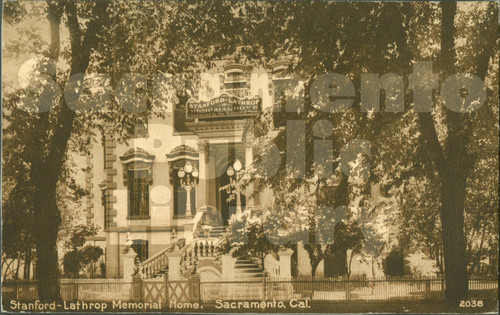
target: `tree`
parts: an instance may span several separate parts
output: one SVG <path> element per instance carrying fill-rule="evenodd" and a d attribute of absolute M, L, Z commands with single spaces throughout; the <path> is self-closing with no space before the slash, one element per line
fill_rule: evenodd
<path fill-rule="evenodd" d="M 385 274 L 391 276 L 403 276 L 408 274 L 408 267 L 405 258 L 404 249 L 393 249 L 389 254 L 384 260 L 384 264 L 383 265 Z"/>
<path fill-rule="evenodd" d="M 226 253 L 231 253 L 234 257 L 249 258 L 253 258 L 258 259 L 262 268 L 264 268 L 264 260 L 267 255 L 279 249 L 279 247 L 268 240 L 264 228 L 263 217 L 256 216 L 249 213 L 239 214 L 233 215 L 230 220 L 228 230 L 224 235 L 220 245 L 221 252 Z"/>
<path fill-rule="evenodd" d="M 436 131 L 439 127 L 439 123 L 435 123 L 430 113 L 419 113 L 423 143 L 441 181 L 440 199 L 441 203 L 440 216 L 442 227 L 442 236 L 446 282 L 446 299 L 456 305 L 459 300 L 467 298 L 468 290 L 468 279 L 466 253 L 466 242 L 464 232 L 464 216 L 467 181 L 474 169 L 475 155 L 467 150 L 473 133 L 471 119 L 462 113 L 450 110 L 448 106 L 445 110 L 445 119 L 444 126 L 447 130 L 447 136 L 442 145 Z M 461 69 L 456 66 L 457 58 L 457 50 L 456 46 L 457 30 L 456 22 L 457 14 L 457 3 L 440 2 L 442 16 L 441 25 L 440 75 L 441 82 Z M 494 55 L 494 39 L 498 31 L 495 10 L 499 8 L 490 7 L 484 19 L 477 22 L 478 26 L 482 26 L 486 28 L 485 38 L 490 38 L 490 43 L 478 52 L 472 72 L 484 81 L 486 77 L 490 60 Z M 492 97 L 491 89 L 487 98 Z M 485 110 L 490 106 L 486 105 Z"/>
<path fill-rule="evenodd" d="M 315 121 L 328 118 L 340 132 L 330 132 L 332 136 L 322 138 L 334 140 L 333 156 L 337 156 L 338 149 L 350 139 L 360 138 L 372 141 L 371 182 L 383 182 L 394 195 L 400 195 L 399 188 L 413 176 L 433 189 L 437 194 L 427 194 L 421 205 L 422 212 L 417 216 L 421 220 L 440 218 L 433 224 L 428 220 L 429 227 L 441 226 L 439 238 L 432 235 L 435 245 L 442 243 L 447 292 L 446 296 L 451 306 L 468 295 L 466 243 L 464 232 L 464 214 L 470 179 L 477 166 L 477 141 L 491 143 L 497 136 L 484 130 L 497 130 L 498 111 L 496 104 L 498 92 L 495 84 L 487 84 L 487 98 L 484 106 L 474 113 L 459 113 L 450 109 L 454 104 L 443 105 L 436 93 L 432 112 L 418 112 L 409 92 L 405 92 L 405 109 L 403 113 L 372 112 L 363 110 L 360 99 L 356 97 L 351 107 L 338 114 L 328 115 L 315 110 L 310 102 L 309 82 L 322 73 L 331 72 L 345 74 L 353 80 L 356 95 L 360 95 L 360 74 L 369 72 L 381 74 L 391 72 L 409 76 L 413 62 L 438 56 L 439 79 L 438 86 L 448 77 L 458 72 L 473 73 L 484 81 L 499 82 L 493 69 L 498 69 L 497 44 L 498 23 L 496 19 L 497 5 L 492 3 L 464 8 L 457 11 L 457 3 L 443 2 L 439 4 L 425 3 L 391 3 L 367 4 L 317 3 L 286 3 L 268 8 L 267 15 L 271 21 L 263 19 L 260 25 L 267 35 L 261 34 L 269 55 L 277 54 L 294 56 L 293 71 L 304 77 L 303 107 L 295 113 L 289 113 L 287 119 L 301 119 L 306 121 L 306 152 L 313 152 L 314 137 L 311 131 Z M 282 166 L 285 162 L 285 153 L 295 149 L 284 145 L 286 128 L 272 139 L 282 153 Z M 268 182 L 275 189 L 291 172 L 287 169 Z M 313 177 L 314 167 L 311 156 L 306 158 L 306 179 Z M 486 154 L 496 159 L 497 145 L 492 145 Z M 409 143 L 403 146 L 410 154 L 406 155 L 397 151 L 403 142 Z M 410 195 L 404 195 L 405 202 L 414 198 Z M 409 216 L 394 216 L 404 221 Z M 392 154 L 392 160 L 380 161 Z M 479 188 L 469 186 L 469 193 Z M 396 222 L 402 226 L 408 225 L 408 222 Z M 484 242 L 474 246 L 479 249 Z M 441 27 L 436 29 L 436 20 Z"/>
<path fill-rule="evenodd" d="M 110 122 L 122 140 L 128 138 L 139 115 L 130 114 L 123 109 L 115 94 L 111 93 L 110 102 L 98 102 L 103 108 L 88 107 L 83 106 L 81 111 L 74 112 L 75 100 L 80 100 L 85 106 L 86 94 L 81 93 L 84 85 L 92 82 L 98 72 L 110 74 L 112 84 L 116 84 L 126 72 L 148 72 L 150 84 L 156 72 L 191 73 L 199 69 L 199 64 L 233 48 L 240 32 L 233 6 L 239 5 L 228 3 L 201 3 L 193 6 L 188 2 L 172 3 L 95 1 L 95 2 L 50 1 L 37 3 L 12 2 L 8 4 L 6 21 L 15 24 L 28 17 L 36 17 L 39 22 L 45 16 L 50 35 L 49 43 L 39 40 L 32 42 L 40 45 L 37 52 L 44 51 L 26 87 L 16 91 L 20 96 L 15 104 L 16 108 L 29 110 L 32 133 L 26 139 L 32 143 L 31 151 L 38 153 L 25 161 L 30 165 L 29 184 L 33 189 L 34 218 L 36 222 L 34 233 L 37 252 L 37 272 L 40 301 L 59 301 L 57 241 L 61 223 L 61 214 L 56 191 L 68 153 L 68 144 L 73 135 L 83 135 L 79 140 L 83 147 L 88 136 L 95 137 L 93 129 L 102 129 Z M 221 46 L 212 54 L 208 45 L 219 42 L 225 38 L 227 45 Z M 138 87 L 125 86 L 125 95 L 136 100 L 135 96 L 130 96 Z M 159 102 L 154 109 L 158 112 L 165 112 L 166 102 Z M 67 29 L 68 41 L 61 40 L 61 28 Z M 109 86 L 110 80 L 104 79 L 106 87 L 98 86 L 105 91 Z M 9 40 L 20 42 L 15 36 Z M 149 85 L 149 95 L 153 94 Z"/>
<path fill-rule="evenodd" d="M 68 250 L 65 254 L 63 260 L 64 271 L 67 276 L 74 277 L 80 277 L 82 269 L 92 264 L 97 262 L 104 252 L 100 247 L 88 244 L 86 244 L 86 239 L 89 237 L 95 236 L 98 232 L 96 227 L 92 226 L 79 225 L 75 227 L 72 237 L 65 244 Z"/>
<path fill-rule="evenodd" d="M 2 164 L 3 169 L 2 176 L 3 185 L 2 194 L 2 212 L 3 222 L 2 237 L 4 241 L 2 245 L 2 262 L 9 265 L 17 264 L 14 277 L 18 279 L 19 266 L 24 265 L 22 278 L 29 279 L 36 274 L 31 274 L 31 265 L 36 266 L 37 258 L 35 239 L 35 206 L 33 196 L 34 188 L 29 178 L 30 170 L 30 161 L 41 154 L 36 151 L 30 140 L 35 126 L 30 114 L 15 108 L 4 114 L 3 137 L 3 146 L 4 150 Z M 64 223 L 58 234 L 61 242 L 72 229 L 75 219 L 81 216 L 81 199 L 86 193 L 74 179 L 78 171 L 74 162 L 70 156 L 64 163 L 57 189 L 58 194 L 61 198 L 58 201 Z M 13 94 L 4 94 L 5 108 L 15 107 L 7 102 L 15 102 L 19 99 Z M 73 140 L 70 147 L 74 148 L 75 144 Z"/>
<path fill-rule="evenodd" d="M 247 44 L 234 58 L 262 65 L 287 55 L 292 59 L 288 72 L 300 77 L 282 99 L 285 119 L 305 124 L 290 124 L 257 140 L 267 144 L 261 155 L 260 165 L 275 159 L 281 162 L 276 175 L 255 180 L 257 188 L 267 186 L 275 192 L 277 203 L 299 221 L 301 239 L 308 241 L 307 250 L 314 266 L 324 255 L 325 235 L 333 232 L 337 219 L 321 235 L 317 227 L 334 216 L 338 206 L 346 206 L 345 217 L 355 216 L 365 238 L 365 249 L 371 242 L 366 231 L 378 230 L 369 218 L 378 224 L 394 220 L 391 226 L 399 228 L 398 242 L 421 243 L 414 238 L 430 239 L 437 254 L 443 251 L 448 301 L 453 304 L 467 296 L 467 265 L 472 270 L 481 258 L 493 252 L 497 241 L 480 236 L 498 230 L 498 225 L 486 218 L 495 204 L 485 200 L 498 200 L 498 193 L 493 190 L 483 195 L 478 174 L 497 165 L 498 72 L 497 3 L 461 5 L 454 3 L 418 3 L 251 2 L 237 3 L 223 2 L 181 3 L 76 3 L 68 1 L 35 5 L 37 17 L 46 14 L 50 27 L 51 43 L 46 46 L 46 57 L 65 62 L 56 72 L 46 71 L 45 78 L 65 88 L 80 81 L 66 79 L 73 74 L 101 70 L 111 74 L 110 83 L 115 87 L 125 72 L 149 72 L 192 73 L 199 70 L 198 64 L 231 51 L 239 44 Z M 29 138 L 37 155 L 31 155 L 29 180 L 34 190 L 36 221 L 41 223 L 36 233 L 41 275 L 40 284 L 41 299 L 52 300 L 57 296 L 55 243 L 60 220 L 55 191 L 72 134 L 90 133 L 97 118 L 100 125 L 110 122 L 121 137 L 125 138 L 138 117 L 121 110 L 115 94 L 112 90 L 108 112 L 88 111 L 78 116 L 70 111 L 64 97 L 59 97 L 49 111 L 32 115 L 33 136 Z M 413 63 L 422 60 L 432 60 L 437 55 L 438 87 L 450 76 L 458 72 L 472 73 L 487 83 L 487 99 L 480 109 L 470 113 L 458 113 L 449 108 L 458 104 L 444 104 L 435 89 L 432 112 L 417 111 L 409 89 L 393 91 L 404 94 L 404 112 L 388 112 L 387 90 L 383 92 L 379 111 L 361 99 L 363 73 L 396 73 L 402 76 L 406 88 Z M 355 195 L 349 191 L 355 186 L 347 180 L 337 178 L 343 167 L 339 157 L 345 145 L 358 138 L 371 141 L 370 175 Z M 347 76 L 353 83 L 355 95 L 352 105 L 339 112 L 327 111 L 328 93 L 314 94 L 314 82 L 324 74 L 333 72 Z M 396 215 L 387 214 L 388 206 L 370 204 L 367 191 L 375 183 L 384 184 L 388 199 L 400 199 L 393 208 Z M 26 12 L 24 6 L 8 4 L 6 22 L 17 23 Z M 332 142 L 327 157 L 317 160 L 313 153 L 319 140 Z M 418 234 L 405 233 L 403 227 L 411 227 L 415 218 L 421 226 L 437 227 Z M 291 207 L 280 195 L 292 197 L 305 194 L 311 198 Z M 61 45 L 59 29 L 64 23 L 69 31 L 69 47 Z M 418 191 L 432 190 L 420 196 L 407 193 L 414 181 L 421 182 Z M 304 152 L 304 168 L 300 159 L 287 164 L 287 157 L 293 152 Z M 163 101 L 147 104 L 149 111 L 162 109 Z M 291 142 L 286 136 L 299 129 L 305 130 Z M 16 107 L 27 107 L 26 98 L 19 97 Z M 330 164 L 334 174 L 322 172 L 321 167 Z M 155 80 L 154 76 L 145 76 L 146 88 Z M 260 127 L 264 133 L 267 116 L 263 115 Z M 418 215 L 402 206 L 417 207 Z M 214 54 L 207 48 L 217 42 Z M 152 95 L 154 89 L 148 88 L 144 93 Z M 270 210 L 279 213 L 279 206 Z M 479 242 L 470 241 L 479 235 Z M 254 169 L 259 169 L 258 158 Z"/>

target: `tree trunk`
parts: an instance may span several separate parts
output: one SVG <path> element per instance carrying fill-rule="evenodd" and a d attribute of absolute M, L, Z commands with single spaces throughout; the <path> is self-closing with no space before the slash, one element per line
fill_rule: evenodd
<path fill-rule="evenodd" d="M 21 257 L 21 256 L 20 252 L 16 260 L 16 270 L 15 272 L 14 279 L 18 280 L 19 278 L 19 273 Z"/>
<path fill-rule="evenodd" d="M 466 120 L 466 115 L 449 110 L 446 110 L 446 119 L 448 126 L 448 134 L 438 167 L 438 171 L 441 178 L 441 209 L 440 213 L 442 228 L 442 236 L 444 253 L 444 264 L 446 287 L 446 300 L 453 306 L 458 306 L 459 301 L 468 298 L 468 278 L 465 235 L 464 226 L 464 206 L 468 176 L 474 165 L 474 157 L 467 152 L 467 147 L 470 135 L 470 121 Z M 442 16 L 441 39 L 441 82 L 449 76 L 458 72 L 455 64 L 456 56 L 455 39 L 456 35 L 455 18 L 457 11 L 457 2 L 441 2 Z M 493 45 L 487 45 L 482 53 L 478 54 L 477 61 L 476 75 L 484 80 L 487 73 L 488 63 L 493 50 Z M 485 23 L 491 27 L 487 28 L 487 32 L 498 31 L 497 22 L 492 23 L 493 19 L 490 15 Z"/>
<path fill-rule="evenodd" d="M 32 249 L 31 248 L 27 248 L 25 254 L 25 266 L 24 270 L 23 279 L 30 279 L 31 271 L 31 253 Z"/>
<path fill-rule="evenodd" d="M 464 171 L 453 171 L 452 164 L 449 168 L 444 175 L 443 173 L 442 180 L 441 197 L 442 207 L 440 212 L 442 225 L 442 236 L 444 252 L 444 259 L 446 290 L 445 296 L 447 301 L 454 304 L 468 296 L 468 278 L 464 229 L 464 202 L 467 176 Z"/>
<path fill-rule="evenodd" d="M 37 245 L 38 259 L 37 263 L 38 287 L 40 301 L 44 302 L 61 301 L 59 283 L 59 267 L 57 247 L 57 237 L 61 220 L 59 209 L 57 207 L 56 203 L 55 188 L 54 191 L 49 191 L 42 190 L 36 194 L 36 200 L 39 205 L 37 221 Z"/>
<path fill-rule="evenodd" d="M 51 126 L 40 130 L 40 133 L 53 134 L 45 139 L 43 134 L 37 136 L 46 141 L 47 154 L 45 159 L 34 159 L 32 169 L 32 180 L 36 188 L 35 193 L 37 232 L 37 272 L 39 296 L 42 302 L 61 301 L 59 282 L 59 265 L 57 247 L 57 241 L 61 220 L 61 214 L 58 208 L 56 188 L 64 161 L 68 142 L 72 133 L 75 114 L 68 106 L 63 96 L 60 102 L 60 110 L 56 112 Z M 71 44 L 71 66 L 70 77 L 77 74 L 84 74 L 88 67 L 92 48 L 96 45 L 97 35 L 103 26 L 103 20 L 106 15 L 107 1 L 98 1 L 95 6 L 91 15 L 93 18 L 89 23 L 82 41 L 77 17 L 76 4 L 72 2 L 64 2 L 70 32 Z M 55 17 L 61 8 L 56 5 L 49 8 L 48 16 L 51 23 L 54 44 L 51 48 L 54 55 L 58 50 L 58 21 Z M 42 123 L 47 123 L 48 115 L 42 115 Z M 42 141 L 38 144 L 42 147 Z"/>

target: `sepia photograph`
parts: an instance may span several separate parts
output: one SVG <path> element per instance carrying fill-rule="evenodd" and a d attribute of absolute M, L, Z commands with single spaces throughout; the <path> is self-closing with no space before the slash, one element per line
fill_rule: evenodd
<path fill-rule="evenodd" d="M 2 1 L 1 176 L 1 312 L 130 313 L 498 313 L 499 273 L 499 1 L 240 1 L 24 0 L 6 0 Z"/>

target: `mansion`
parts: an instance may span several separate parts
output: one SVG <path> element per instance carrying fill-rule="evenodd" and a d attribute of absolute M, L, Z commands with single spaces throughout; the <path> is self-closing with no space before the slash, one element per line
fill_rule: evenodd
<path fill-rule="evenodd" d="M 278 61 L 265 68 L 255 68 L 231 62 L 214 62 L 207 85 L 200 88 L 199 92 L 184 102 L 168 105 L 173 107 L 166 115 L 149 117 L 147 123 L 136 125 L 135 136 L 126 143 L 120 143 L 110 127 L 102 137 L 102 141 L 92 144 L 90 152 L 86 157 L 86 187 L 89 193 L 86 199 L 87 223 L 99 226 L 101 232 L 90 241 L 104 249 L 106 278 L 123 278 L 128 271 L 124 260 L 129 246 L 134 250 L 145 274 L 150 278 L 166 272 L 166 260 L 180 259 L 181 268 L 179 274 L 189 269 L 189 262 L 195 256 L 199 256 L 197 269 L 203 279 L 219 279 L 227 268 L 237 268 L 231 275 L 243 277 L 261 276 L 263 269 L 272 274 L 280 264 L 282 254 L 268 255 L 265 267 L 248 260 L 238 259 L 229 267 L 226 261 L 216 258 L 217 244 L 232 215 L 248 211 L 257 213 L 274 201 L 270 190 L 254 194 L 251 184 L 231 198 L 225 187 L 238 178 L 238 172 L 252 165 L 255 149 L 252 145 L 252 121 L 263 111 L 271 111 L 278 98 L 277 85 L 288 79 L 284 74 L 289 62 Z M 299 245 L 296 250 L 285 253 L 291 261 L 296 275 L 311 275 L 311 265 L 306 251 Z M 317 275 L 324 275 L 324 262 L 317 267 Z M 176 245 L 180 252 L 180 257 L 175 258 L 173 249 Z M 279 120 L 273 120 L 274 127 L 277 131 L 280 126 Z M 371 271 L 373 266 L 366 266 L 367 273 Z"/>

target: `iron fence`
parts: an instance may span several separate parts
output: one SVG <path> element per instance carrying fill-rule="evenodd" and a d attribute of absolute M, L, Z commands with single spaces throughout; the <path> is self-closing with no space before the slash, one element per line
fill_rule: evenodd
<path fill-rule="evenodd" d="M 389 277 L 365 279 L 328 278 L 307 278 L 284 279 L 268 278 L 262 280 L 200 282 L 201 301 L 205 302 L 217 300 L 278 300 L 305 299 L 325 301 L 337 301 L 360 300 L 372 301 L 405 300 L 419 300 L 444 299 L 446 286 L 442 278 Z M 498 279 L 469 279 L 469 297 L 479 299 L 496 299 L 498 295 Z"/>
<path fill-rule="evenodd" d="M 217 300 L 264 301 L 299 299 L 307 299 L 319 301 L 354 301 L 358 300 L 375 301 L 406 300 L 439 300 L 444 298 L 446 286 L 443 278 L 390 277 L 363 279 L 329 278 L 313 278 L 309 277 L 288 279 L 266 278 L 240 279 L 236 281 L 221 281 L 199 282 L 177 281 L 151 280 L 139 280 L 139 299 L 144 302 L 193 301 L 209 302 Z M 110 301 L 115 300 L 130 301 L 134 282 L 126 282 L 120 279 L 60 279 L 60 289 L 63 300 L 98 301 Z M 2 296 L 4 300 L 33 301 L 38 299 L 38 288 L 36 280 L 5 280 L 2 284 Z M 471 278 L 469 282 L 469 299 L 498 299 L 498 278 Z"/>
<path fill-rule="evenodd" d="M 76 300 L 85 301 L 105 301 L 122 300 L 126 301 L 130 299 L 130 294 L 131 282 L 126 282 L 120 279 L 60 279 L 59 281 L 61 296 L 63 300 L 72 301 Z M 3 300 L 33 301 L 38 299 L 38 284 L 36 280 L 21 280 L 13 281 L 9 280 L 2 283 L 2 296 Z"/>

